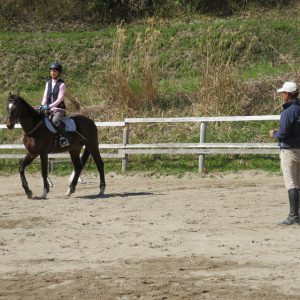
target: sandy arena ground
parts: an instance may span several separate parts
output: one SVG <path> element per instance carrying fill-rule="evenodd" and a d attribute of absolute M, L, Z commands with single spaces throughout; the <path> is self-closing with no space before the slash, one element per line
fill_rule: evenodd
<path fill-rule="evenodd" d="M 0 177 L 0 299 L 152 299 L 300 299 L 300 225 L 280 226 L 275 223 L 288 215 L 287 197 L 282 177 L 259 172 L 245 172 L 219 175 L 187 175 L 182 178 L 168 177 L 155 178 L 143 175 L 127 176 L 108 174 L 106 197 L 101 199 L 94 196 L 98 193 L 98 178 L 84 174 L 85 184 L 79 184 L 76 193 L 69 198 L 63 197 L 68 185 L 67 177 L 51 177 L 54 184 L 46 200 L 28 200 L 21 187 L 19 176 Z M 41 178 L 37 175 L 27 175 L 29 184 L 35 195 L 40 195 L 42 191 Z"/>

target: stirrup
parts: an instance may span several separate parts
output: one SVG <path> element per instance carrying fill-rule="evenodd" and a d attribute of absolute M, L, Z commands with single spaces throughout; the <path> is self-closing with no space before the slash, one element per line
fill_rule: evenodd
<path fill-rule="evenodd" d="M 61 148 L 69 146 L 70 144 L 67 138 L 63 137 L 61 137 L 59 141 L 60 147 L 63 147 Z"/>

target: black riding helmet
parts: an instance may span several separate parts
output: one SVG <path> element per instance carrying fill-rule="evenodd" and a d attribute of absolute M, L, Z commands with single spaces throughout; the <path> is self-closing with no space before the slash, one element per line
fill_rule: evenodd
<path fill-rule="evenodd" d="M 59 73 L 62 73 L 62 65 L 58 63 L 54 62 L 56 63 L 52 63 L 50 67 L 50 70 L 53 69 L 57 70 Z"/>

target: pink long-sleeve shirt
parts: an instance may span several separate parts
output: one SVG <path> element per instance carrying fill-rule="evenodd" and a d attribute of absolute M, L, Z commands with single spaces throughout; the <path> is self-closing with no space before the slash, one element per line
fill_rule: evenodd
<path fill-rule="evenodd" d="M 64 99 L 66 91 L 66 87 L 64 83 L 60 83 L 62 84 L 59 87 L 59 92 L 57 100 L 53 102 L 53 99 L 51 99 L 51 103 L 52 102 L 49 106 L 51 110 L 64 110 L 61 108 L 56 107 L 64 100 Z M 48 86 L 48 82 L 47 81 L 45 88 L 44 94 L 41 105 L 47 105 Z M 52 92 L 54 87 L 57 82 L 57 80 L 53 79 L 52 80 Z"/>

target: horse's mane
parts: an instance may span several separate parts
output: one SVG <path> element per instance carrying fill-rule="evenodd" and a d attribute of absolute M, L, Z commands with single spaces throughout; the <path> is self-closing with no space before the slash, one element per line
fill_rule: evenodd
<path fill-rule="evenodd" d="M 13 99 L 22 103 L 23 107 L 27 112 L 27 113 L 32 115 L 32 117 L 38 119 L 42 119 L 43 117 L 40 113 L 33 108 L 25 99 L 20 96 L 15 96 L 17 95 L 13 96 L 15 98 Z"/>

